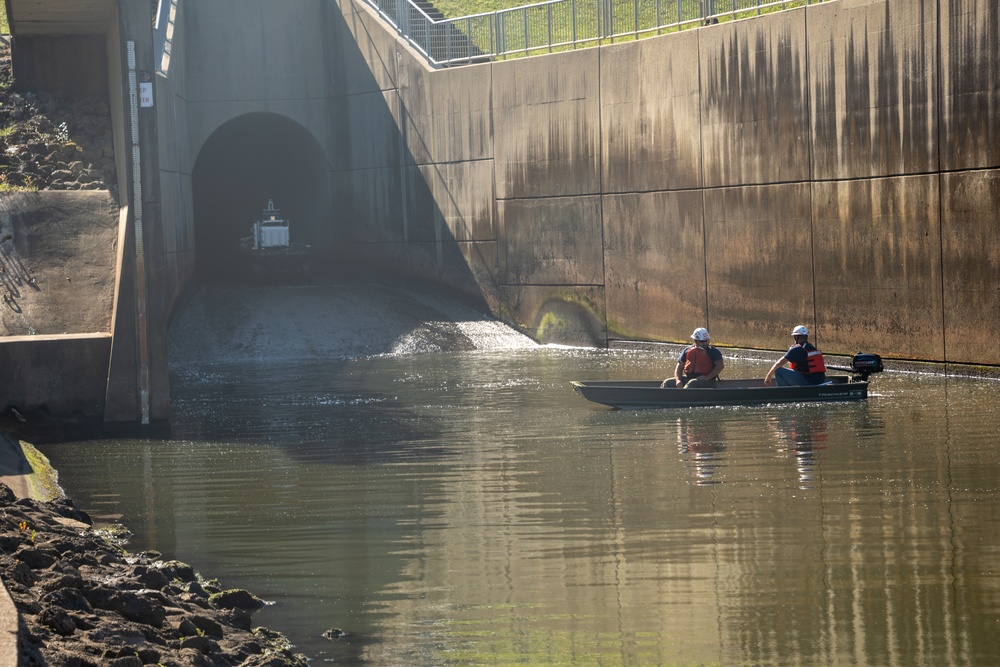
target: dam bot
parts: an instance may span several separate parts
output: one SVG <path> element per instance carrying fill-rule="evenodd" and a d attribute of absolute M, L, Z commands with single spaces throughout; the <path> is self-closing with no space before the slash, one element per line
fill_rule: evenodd
<path fill-rule="evenodd" d="M 260 218 L 251 225 L 251 236 L 242 238 L 239 244 L 239 256 L 250 277 L 257 279 L 272 277 L 306 277 L 311 273 L 312 267 L 313 252 L 310 245 L 291 241 L 290 222 L 275 205 L 273 199 L 268 199 L 267 206 L 261 210 Z"/>

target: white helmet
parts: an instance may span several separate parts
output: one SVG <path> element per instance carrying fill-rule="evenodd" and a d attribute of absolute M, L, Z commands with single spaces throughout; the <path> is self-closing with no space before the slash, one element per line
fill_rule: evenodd
<path fill-rule="evenodd" d="M 697 341 L 706 341 L 710 339 L 710 335 L 706 328 L 696 328 L 692 334 L 691 338 Z"/>
<path fill-rule="evenodd" d="M 791 336 L 808 336 L 809 334 L 808 329 L 802 325 L 797 325 L 792 331 Z"/>

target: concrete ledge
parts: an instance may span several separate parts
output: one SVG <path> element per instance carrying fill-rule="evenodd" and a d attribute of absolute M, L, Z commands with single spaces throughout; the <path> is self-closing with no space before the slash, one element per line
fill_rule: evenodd
<path fill-rule="evenodd" d="M 88 416 L 103 416 L 112 339 L 109 333 L 83 335 L 39 336 L 13 336 L 0 339 L 0 364 L 4 369 L 4 382 L 0 392 L 0 410 L 5 411 L 14 405 L 25 411 L 32 411 L 44 405 L 53 416 L 70 416 L 76 414 Z"/>

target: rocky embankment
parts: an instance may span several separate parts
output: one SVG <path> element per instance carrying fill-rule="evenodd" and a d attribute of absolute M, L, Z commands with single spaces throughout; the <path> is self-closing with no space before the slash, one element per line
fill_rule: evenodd
<path fill-rule="evenodd" d="M 89 517 L 65 499 L 45 502 L 17 498 L 7 485 L 0 484 L 0 576 L 19 613 L 19 664 L 25 667 L 46 665 L 72 667 L 140 667 L 147 664 L 165 667 L 305 667 L 307 658 L 293 653 L 284 636 L 262 628 L 252 628 L 251 615 L 265 603 L 245 590 L 225 590 L 216 582 L 202 580 L 191 566 L 177 561 L 164 561 L 157 552 L 128 554 L 109 535 L 93 530 Z"/>
<path fill-rule="evenodd" d="M 0 40 L 0 193 L 11 190 L 107 190 L 117 193 L 112 127 L 107 99 L 90 96 L 77 96 L 48 92 L 14 92 L 9 43 Z"/>

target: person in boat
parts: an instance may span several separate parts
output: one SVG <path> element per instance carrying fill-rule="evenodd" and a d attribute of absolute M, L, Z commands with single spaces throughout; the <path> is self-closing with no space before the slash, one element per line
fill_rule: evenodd
<path fill-rule="evenodd" d="M 680 354 L 675 370 L 674 378 L 668 379 L 661 384 L 661 388 L 713 388 L 717 386 L 718 376 L 724 368 L 724 362 L 722 352 L 710 344 L 710 334 L 705 328 L 696 328 L 690 337 L 694 343 Z"/>
<path fill-rule="evenodd" d="M 800 386 L 821 384 L 826 381 L 826 368 L 822 353 L 815 346 L 808 342 L 808 329 L 802 325 L 797 325 L 792 332 L 792 336 L 795 343 L 771 368 L 767 373 L 764 379 L 764 384 L 768 386 Z"/>

